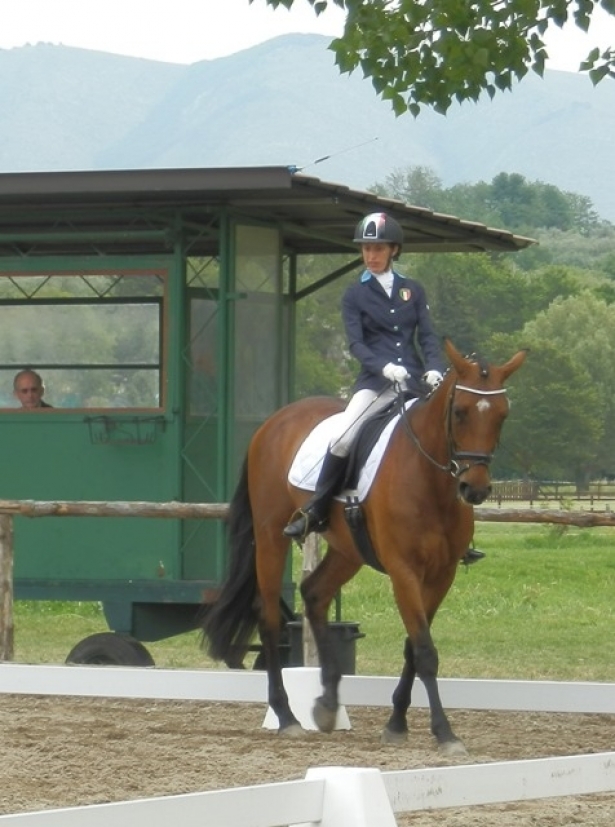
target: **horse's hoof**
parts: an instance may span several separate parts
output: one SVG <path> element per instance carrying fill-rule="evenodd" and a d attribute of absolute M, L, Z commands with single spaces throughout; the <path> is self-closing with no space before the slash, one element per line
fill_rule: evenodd
<path fill-rule="evenodd" d="M 467 757 L 468 753 L 466 747 L 460 740 L 456 739 L 456 740 L 444 742 L 439 744 L 439 750 L 442 755 L 449 758 L 458 757 Z"/>
<path fill-rule="evenodd" d="M 314 721 L 319 730 L 324 733 L 332 733 L 335 727 L 337 715 L 337 711 L 329 708 L 325 706 L 319 697 L 315 702 L 312 712 Z"/>
<path fill-rule="evenodd" d="M 305 732 L 299 723 L 295 723 L 287 726 L 278 730 L 278 736 L 286 738 L 298 738 L 302 736 Z"/>
<path fill-rule="evenodd" d="M 408 731 L 401 731 L 397 732 L 385 727 L 381 734 L 380 740 L 382 744 L 385 744 L 398 746 L 406 744 L 408 737 Z"/>

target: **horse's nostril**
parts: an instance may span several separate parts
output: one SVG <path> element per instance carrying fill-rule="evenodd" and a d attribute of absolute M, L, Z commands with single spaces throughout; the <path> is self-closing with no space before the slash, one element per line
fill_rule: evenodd
<path fill-rule="evenodd" d="M 479 488 L 476 488 L 466 483 L 461 483 L 459 487 L 459 493 L 462 499 L 467 503 L 471 505 L 480 505 L 485 501 L 491 492 L 491 485 Z"/>

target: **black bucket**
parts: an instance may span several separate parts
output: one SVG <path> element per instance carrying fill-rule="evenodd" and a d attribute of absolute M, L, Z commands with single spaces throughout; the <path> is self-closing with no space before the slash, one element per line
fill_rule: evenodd
<path fill-rule="evenodd" d="M 356 641 L 366 635 L 360 632 L 358 622 L 329 622 L 329 632 L 331 636 L 342 674 L 347 675 L 356 675 Z M 303 623 L 301 619 L 287 623 L 290 651 L 288 666 L 303 666 Z"/>

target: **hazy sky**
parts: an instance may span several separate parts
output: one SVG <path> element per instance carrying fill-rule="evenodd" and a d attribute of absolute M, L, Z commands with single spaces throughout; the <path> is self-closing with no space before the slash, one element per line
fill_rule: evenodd
<path fill-rule="evenodd" d="M 334 36 L 342 31 L 344 15 L 336 8 L 317 18 L 307 0 L 296 2 L 291 13 L 282 7 L 274 11 L 262 0 L 256 0 L 251 4 L 246 0 L 0 0 L 0 48 L 47 42 L 178 63 L 190 63 L 219 57 L 239 51 L 279 35 L 292 32 L 311 32 Z"/>
<path fill-rule="evenodd" d="M 342 33 L 344 14 L 334 7 L 317 18 L 307 0 L 296 0 L 291 12 L 283 8 L 272 10 L 264 0 L 256 0 L 251 4 L 246 0 L 0 0 L 0 49 L 42 42 L 59 44 L 178 63 L 192 63 L 205 59 L 211 59 L 237 52 L 279 35 L 294 32 L 310 32 L 333 36 Z M 564 34 L 549 35 L 550 68 L 576 71 L 580 61 L 595 44 L 603 48 L 615 45 L 615 17 L 598 10 L 590 35 L 586 36 L 572 24 Z"/>

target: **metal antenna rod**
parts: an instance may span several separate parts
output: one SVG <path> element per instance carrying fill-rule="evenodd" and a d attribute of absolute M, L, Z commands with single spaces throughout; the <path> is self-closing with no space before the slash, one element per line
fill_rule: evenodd
<path fill-rule="evenodd" d="M 290 166 L 289 168 L 292 173 L 300 172 L 312 166 L 314 166 L 322 162 L 339 156 L 340 155 L 350 151 L 364 146 L 379 140 L 379 136 L 376 136 L 368 140 L 341 150 L 339 152 L 333 153 L 323 156 L 304 166 Z"/>

